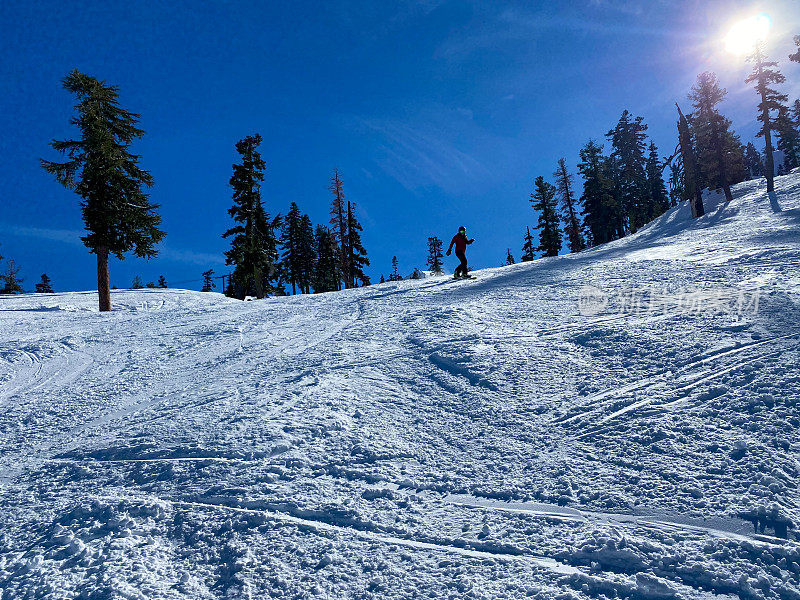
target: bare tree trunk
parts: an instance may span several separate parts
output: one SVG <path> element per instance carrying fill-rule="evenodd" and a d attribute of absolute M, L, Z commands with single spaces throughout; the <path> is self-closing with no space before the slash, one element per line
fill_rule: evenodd
<path fill-rule="evenodd" d="M 771 125 L 771 121 L 769 119 L 769 114 L 766 109 L 764 112 L 764 127 L 766 148 L 765 157 L 765 167 L 767 183 L 767 193 L 774 192 L 774 162 L 770 129 Z"/>
<path fill-rule="evenodd" d="M 696 180 L 694 186 L 695 188 L 694 198 L 692 202 L 691 202 L 693 217 L 697 218 L 701 217 L 705 215 L 705 211 L 702 196 L 702 191 L 699 184 Z"/>
<path fill-rule="evenodd" d="M 729 202 L 733 200 L 731 186 L 727 184 L 724 188 L 724 192 L 726 200 L 726 202 Z"/>
<path fill-rule="evenodd" d="M 109 247 L 101 246 L 96 249 L 97 259 L 98 291 L 99 301 L 99 308 L 100 312 L 107 312 L 111 310 L 109 271 L 109 266 L 108 262 L 109 256 Z"/>

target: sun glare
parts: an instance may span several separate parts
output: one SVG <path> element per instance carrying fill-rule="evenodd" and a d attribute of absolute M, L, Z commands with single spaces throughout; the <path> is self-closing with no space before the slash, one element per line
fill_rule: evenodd
<path fill-rule="evenodd" d="M 753 50 L 757 43 L 766 39 L 771 23 L 770 18 L 764 14 L 759 14 L 736 23 L 730 30 L 725 39 L 725 43 L 727 51 L 737 55 L 743 55 L 748 54 Z"/>

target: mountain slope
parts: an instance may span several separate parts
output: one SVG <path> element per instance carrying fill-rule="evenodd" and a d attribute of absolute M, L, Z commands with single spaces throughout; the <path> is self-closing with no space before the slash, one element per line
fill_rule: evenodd
<path fill-rule="evenodd" d="M 588 252 L 477 272 L 476 281 L 408 280 L 331 294 L 240 303 L 211 293 L 151 290 L 115 292 L 111 316 L 94 313 L 95 295 L 88 293 L 0 298 L 0 588 L 3 598 L 233 598 L 362 597 L 583 598 L 601 595 L 639 598 L 800 597 L 800 549 L 794 529 L 800 521 L 798 430 L 800 426 L 800 234 L 800 173 L 776 179 L 777 196 L 769 199 L 761 182 L 742 183 L 728 206 L 715 196 L 707 198 L 707 216 L 692 221 L 685 206 L 674 209 L 634 235 Z"/>

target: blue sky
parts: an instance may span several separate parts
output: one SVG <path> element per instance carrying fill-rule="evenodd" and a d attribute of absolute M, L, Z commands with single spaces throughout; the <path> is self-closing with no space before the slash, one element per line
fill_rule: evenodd
<path fill-rule="evenodd" d="M 438 235 L 446 242 L 462 223 L 477 240 L 469 252 L 474 267 L 498 266 L 508 246 L 518 258 L 525 226 L 537 222 L 528 200 L 535 176 L 551 176 L 561 155 L 574 172 L 580 147 L 590 138 L 600 139 L 626 109 L 643 116 L 662 154 L 671 153 L 676 143 L 674 101 L 687 105 L 685 96 L 699 71 L 713 69 L 730 92 L 723 109 L 746 142 L 756 132 L 754 92 L 743 85 L 748 66 L 724 52 L 722 38 L 735 19 L 764 11 L 774 19 L 769 51 L 781 64 L 792 100 L 800 95 L 800 65 L 788 62 L 792 34 L 800 33 L 800 10 L 794 0 L 768 2 L 579 0 L 575 2 L 344 2 L 230 2 L 172 1 L 36 2 L 0 3 L 0 79 L 4 84 L 0 107 L 3 118 L 0 215 L 0 254 L 15 259 L 29 288 L 47 271 L 57 290 L 90 289 L 96 285 L 95 260 L 78 240 L 82 227 L 76 195 L 62 188 L 39 168 L 39 158 L 56 158 L 47 142 L 74 135 L 69 123 L 74 102 L 59 82 L 73 67 L 121 87 L 121 104 L 139 114 L 147 135 L 133 147 L 156 180 L 150 197 L 160 205 L 167 237 L 156 260 L 111 261 L 111 283 L 126 288 L 137 273 L 146 281 L 164 274 L 175 287 L 199 288 L 200 273 L 209 267 L 226 273 L 223 257 L 231 193 L 228 186 L 237 140 L 257 131 L 266 139 L 260 148 L 268 166 L 262 194 L 269 213 L 284 213 L 293 200 L 317 222 L 328 222 L 328 181 L 334 166 L 342 171 L 347 197 L 358 204 L 374 280 L 389 272 L 391 257 L 397 254 L 403 274 L 424 266 L 427 236 Z"/>

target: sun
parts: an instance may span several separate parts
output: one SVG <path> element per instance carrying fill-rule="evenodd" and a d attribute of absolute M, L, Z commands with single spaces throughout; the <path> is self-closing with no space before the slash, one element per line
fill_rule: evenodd
<path fill-rule="evenodd" d="M 732 26 L 725 39 L 725 44 L 727 51 L 736 55 L 745 55 L 750 53 L 755 47 L 757 43 L 765 40 L 771 24 L 770 18 L 765 14 L 760 14 L 740 21 Z"/>

